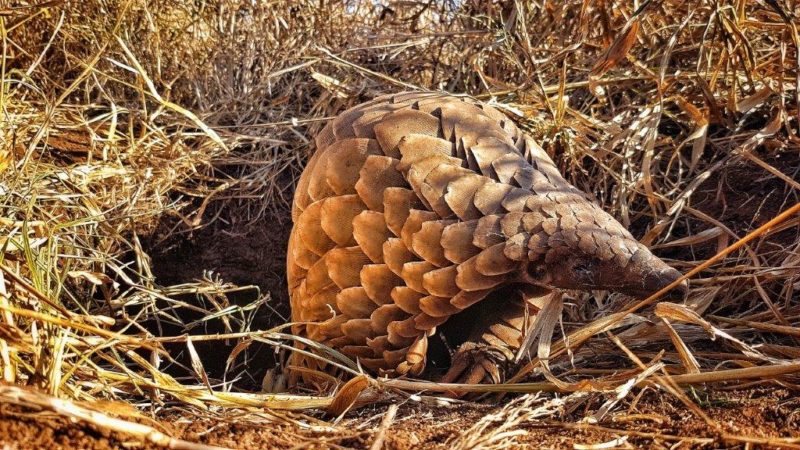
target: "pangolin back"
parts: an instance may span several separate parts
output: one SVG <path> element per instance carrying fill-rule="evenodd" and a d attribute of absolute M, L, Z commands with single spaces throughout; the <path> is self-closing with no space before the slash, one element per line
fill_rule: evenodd
<path fill-rule="evenodd" d="M 287 267 L 294 332 L 334 348 L 355 359 L 365 368 L 388 374 L 420 374 L 425 366 L 429 337 L 446 321 L 510 283 L 537 282 L 530 267 L 558 267 L 577 253 L 594 262 L 590 269 L 574 265 L 552 272 L 544 283 L 552 287 L 650 292 L 675 279 L 678 273 L 656 258 L 623 227 L 562 177 L 548 154 L 499 110 L 471 99 L 435 93 L 405 93 L 381 97 L 344 112 L 328 124 L 316 138 L 317 149 L 297 184 L 292 213 L 294 224 L 289 244 Z M 316 368 L 315 361 L 298 356 L 294 362 Z"/>

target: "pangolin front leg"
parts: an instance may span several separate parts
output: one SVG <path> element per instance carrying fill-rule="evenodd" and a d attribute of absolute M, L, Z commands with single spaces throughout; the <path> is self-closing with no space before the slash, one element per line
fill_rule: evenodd
<path fill-rule="evenodd" d="M 540 312 L 552 295 L 550 291 L 532 286 L 521 285 L 505 291 L 501 297 L 488 299 L 475 307 L 474 311 L 470 311 L 469 320 L 460 321 L 456 320 L 457 326 L 467 326 L 471 329 L 467 338 L 452 355 L 450 368 L 439 381 L 443 383 L 500 383 L 505 382 L 526 333 L 533 329 Z"/>

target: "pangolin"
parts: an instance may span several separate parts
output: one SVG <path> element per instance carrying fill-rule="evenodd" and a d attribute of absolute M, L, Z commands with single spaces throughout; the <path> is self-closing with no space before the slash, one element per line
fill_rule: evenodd
<path fill-rule="evenodd" d="M 316 150 L 297 183 L 292 210 L 293 227 L 288 247 L 287 269 L 294 334 L 325 344 L 358 361 L 363 368 L 382 375 L 429 375 L 443 381 L 499 382 L 537 312 L 544 307 L 550 292 L 561 290 L 606 290 L 645 297 L 673 282 L 681 275 L 640 244 L 623 226 L 563 178 L 547 153 L 499 110 L 469 98 L 435 93 L 412 92 L 383 96 L 345 111 L 326 125 L 316 138 Z M 325 365 L 317 360 L 295 351 L 290 365 L 305 378 Z M 676 295 L 684 295 L 687 286 L 681 285 Z"/>

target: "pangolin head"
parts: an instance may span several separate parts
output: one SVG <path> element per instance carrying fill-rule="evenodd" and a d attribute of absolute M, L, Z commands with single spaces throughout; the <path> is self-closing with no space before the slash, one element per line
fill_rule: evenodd
<path fill-rule="evenodd" d="M 547 195 L 547 201 L 562 205 L 556 212 L 557 226 L 555 230 L 540 229 L 539 233 L 532 233 L 532 240 L 546 240 L 547 251 L 541 252 L 529 251 L 529 260 L 524 266 L 523 280 L 528 283 L 548 288 L 585 290 L 605 290 L 638 297 L 645 297 L 655 293 L 677 280 L 682 274 L 668 265 L 632 236 L 621 224 L 595 204 L 571 193 L 564 195 Z M 673 299 L 683 299 L 687 296 L 688 286 L 686 280 L 668 292 L 667 297 Z M 529 248 L 536 249 L 535 241 Z"/>

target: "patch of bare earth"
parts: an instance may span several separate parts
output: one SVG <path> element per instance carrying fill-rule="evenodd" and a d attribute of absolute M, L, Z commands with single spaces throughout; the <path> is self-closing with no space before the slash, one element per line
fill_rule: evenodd
<path fill-rule="evenodd" d="M 227 419 L 174 414 L 165 417 L 162 426 L 172 435 L 188 441 L 238 449 L 275 448 L 344 448 L 369 449 L 378 434 L 383 433 L 385 449 L 438 449 L 461 448 L 466 443 L 515 448 L 579 448 L 583 445 L 616 442 L 616 447 L 657 448 L 717 448 L 777 448 L 794 448 L 800 445 L 800 400 L 789 390 L 765 387 L 746 390 L 709 392 L 692 391 L 707 419 L 698 416 L 672 397 L 651 391 L 628 403 L 599 423 L 580 420 L 585 412 L 597 409 L 597 400 L 592 398 L 571 407 L 569 412 L 551 419 L 524 421 L 504 430 L 505 436 L 497 436 L 496 426 L 477 431 L 475 425 L 493 414 L 502 419 L 502 409 L 507 400 L 494 405 L 467 403 L 451 406 L 427 406 L 410 402 L 404 403 L 386 431 L 380 431 L 380 423 L 386 411 L 386 405 L 367 407 L 349 414 L 343 421 L 335 425 L 297 416 L 295 424 L 283 419 L 258 418 L 259 413 L 240 414 L 229 411 Z M 2 407 L 0 411 L 0 444 L 19 449 L 72 448 L 100 449 L 117 448 L 158 448 L 129 438 L 124 435 L 70 422 L 57 416 L 22 410 L 17 407 Z M 780 443 L 774 438 L 794 438 L 796 445 Z"/>
<path fill-rule="evenodd" d="M 83 424 L 74 423 L 58 415 L 27 410 L 14 405 L 1 405 L 0 410 L 0 445 L 4 449 L 43 449 L 84 449 L 99 450 L 123 448 L 147 448 L 137 439 L 133 439 L 123 434 L 117 433 Z"/>

